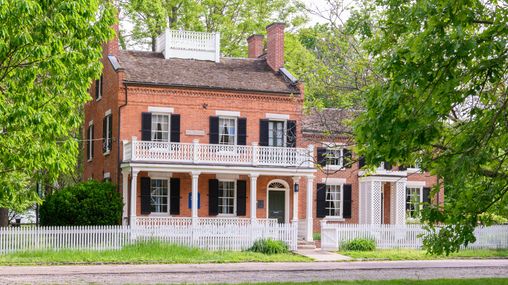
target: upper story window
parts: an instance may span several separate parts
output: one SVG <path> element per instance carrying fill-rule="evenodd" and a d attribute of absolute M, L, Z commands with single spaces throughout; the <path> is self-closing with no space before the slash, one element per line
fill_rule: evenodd
<path fill-rule="evenodd" d="M 151 139 L 152 141 L 167 142 L 169 141 L 170 135 L 170 115 L 166 114 L 152 114 Z"/>
<path fill-rule="evenodd" d="M 418 218 L 418 215 L 419 207 L 421 204 L 423 197 L 423 188 L 421 187 L 412 186 L 406 188 L 406 214 L 408 218 Z"/>
<path fill-rule="evenodd" d="M 218 198 L 219 202 L 218 207 L 218 214 L 227 214 L 232 215 L 236 214 L 236 208 L 235 210 L 236 200 L 236 181 L 219 180 L 218 189 Z"/>
<path fill-rule="evenodd" d="M 106 112 L 107 115 L 104 117 L 103 122 L 103 153 L 105 154 L 109 154 L 111 150 L 112 146 L 112 116 L 110 111 L 108 112 L 110 113 Z"/>
<path fill-rule="evenodd" d="M 328 148 L 326 152 L 327 160 L 327 165 L 331 166 L 342 167 L 343 165 L 343 148 Z"/>
<path fill-rule="evenodd" d="M 352 154 L 351 150 L 341 146 L 329 146 L 327 147 L 321 147 L 317 148 L 317 161 L 321 166 L 331 168 L 351 168 L 352 164 Z"/>
<path fill-rule="evenodd" d="M 87 132 L 87 157 L 88 161 L 91 161 L 93 159 L 94 151 L 94 128 L 93 121 L 90 121 L 89 126 Z"/>
<path fill-rule="evenodd" d="M 151 179 L 150 192 L 150 205 L 152 213 L 169 213 L 169 181 L 166 179 Z"/>
<path fill-rule="evenodd" d="M 286 133 L 285 121 L 269 121 L 268 126 L 268 144 L 269 146 L 282 147 L 286 145 L 285 133 Z"/>
<path fill-rule="evenodd" d="M 230 145 L 236 145 L 236 118 L 220 117 L 219 118 L 219 144 Z"/>
<path fill-rule="evenodd" d="M 101 99 L 102 98 L 103 88 L 103 76 L 101 75 L 99 79 L 96 80 L 95 85 L 95 98 L 97 101 Z"/>
<path fill-rule="evenodd" d="M 342 185 L 326 185 L 326 216 L 335 217 L 342 217 Z"/>

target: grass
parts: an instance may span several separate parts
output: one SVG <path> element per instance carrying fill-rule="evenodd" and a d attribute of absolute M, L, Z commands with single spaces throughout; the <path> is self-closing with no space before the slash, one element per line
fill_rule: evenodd
<path fill-rule="evenodd" d="M 446 279 L 424 280 L 393 280 L 371 281 L 331 281 L 311 282 L 297 283 L 293 282 L 281 283 L 255 283 L 261 285 L 283 284 L 312 285 L 508 285 L 508 278 L 492 278 L 486 279 Z"/>
<path fill-rule="evenodd" d="M 313 233 L 313 240 L 321 240 L 321 233 L 317 232 Z"/>
<path fill-rule="evenodd" d="M 476 259 L 497 258 L 508 258 L 508 249 L 497 250 L 491 249 L 476 249 L 462 250 L 457 253 L 453 253 L 448 256 L 436 256 L 427 254 L 426 251 L 421 250 L 401 249 L 396 249 L 380 250 L 381 249 L 373 251 L 341 251 L 338 253 L 358 259 L 376 259 L 399 260 L 424 260 L 447 259 L 457 259 L 472 258 Z"/>
<path fill-rule="evenodd" d="M 311 261 L 311 259 L 291 253 L 269 255 L 247 251 L 240 252 L 226 251 L 210 251 L 157 242 L 148 242 L 129 245 L 119 250 L 93 251 L 61 250 L 63 251 L 35 251 L 14 253 L 6 255 L 0 255 L 0 265 L 33 265 L 56 264 L 110 263 L 128 263 L 137 264 L 160 263 L 202 263 L 257 262 L 298 262 Z"/>

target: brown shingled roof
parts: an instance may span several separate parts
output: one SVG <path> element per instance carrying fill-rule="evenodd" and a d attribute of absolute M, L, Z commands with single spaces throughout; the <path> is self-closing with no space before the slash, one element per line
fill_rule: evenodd
<path fill-rule="evenodd" d="M 286 81 L 282 75 L 276 74 L 272 71 L 266 63 L 266 59 L 230 58 L 222 58 L 220 62 L 186 59 L 176 59 L 178 58 L 165 59 L 162 53 L 154 52 L 130 51 L 120 51 L 118 59 L 121 66 L 125 71 L 125 80 L 132 82 L 178 86 L 182 86 L 236 90 L 243 90 L 267 92 L 288 93 L 299 93 L 299 90 L 293 85 Z"/>
<path fill-rule="evenodd" d="M 303 117 L 302 128 L 302 132 L 305 134 L 312 134 L 334 136 L 347 136 L 352 135 L 351 119 L 352 121 L 358 112 L 353 110 L 332 108 L 323 108 L 321 109 L 313 108 L 306 111 Z"/>

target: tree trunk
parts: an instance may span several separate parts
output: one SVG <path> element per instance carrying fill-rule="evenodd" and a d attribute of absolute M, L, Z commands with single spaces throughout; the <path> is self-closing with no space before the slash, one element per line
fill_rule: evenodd
<path fill-rule="evenodd" d="M 6 208 L 0 208 L 0 227 L 7 227 L 9 223 L 8 214 L 8 209 Z"/>

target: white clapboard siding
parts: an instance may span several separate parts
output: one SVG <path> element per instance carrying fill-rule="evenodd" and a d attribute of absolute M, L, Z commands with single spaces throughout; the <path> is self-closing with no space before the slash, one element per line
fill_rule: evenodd
<path fill-rule="evenodd" d="M 396 248 L 412 248 L 417 249 L 422 248 L 422 240 L 427 231 L 420 225 L 415 224 L 401 225 L 396 225 L 384 224 L 380 225 L 366 224 L 337 224 L 322 222 L 322 243 L 327 247 L 332 248 L 336 247 L 340 248 L 343 243 L 358 238 L 372 239 L 376 241 L 376 246 L 383 249 Z M 508 225 L 498 225 L 487 227 L 477 227 L 474 232 L 477 241 L 468 245 L 467 248 L 489 248 L 493 249 L 508 248 Z"/>
<path fill-rule="evenodd" d="M 222 223 L 218 222 L 214 223 L 206 222 L 193 226 L 180 221 L 170 225 L 160 226 L 135 227 L 123 226 L 84 226 L 62 227 L 20 227 L 0 228 L 0 254 L 22 251 L 49 250 L 60 250 L 64 249 L 81 250 L 98 250 L 119 249 L 127 245 L 137 242 L 154 240 L 186 246 L 197 247 L 209 250 L 245 250 L 251 247 L 256 240 L 262 238 L 270 238 L 285 241 L 291 250 L 296 250 L 297 244 L 297 224 L 280 224 L 268 222 L 252 224 L 242 223 L 233 223 L 229 220 Z"/>

